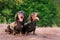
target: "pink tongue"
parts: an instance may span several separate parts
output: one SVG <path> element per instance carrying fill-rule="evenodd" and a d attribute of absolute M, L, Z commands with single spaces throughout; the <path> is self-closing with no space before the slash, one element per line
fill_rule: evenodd
<path fill-rule="evenodd" d="M 40 18 L 36 17 L 37 20 L 40 20 L 38 19 Z"/>
<path fill-rule="evenodd" d="M 20 22 L 23 22 L 23 19 L 19 19 Z"/>

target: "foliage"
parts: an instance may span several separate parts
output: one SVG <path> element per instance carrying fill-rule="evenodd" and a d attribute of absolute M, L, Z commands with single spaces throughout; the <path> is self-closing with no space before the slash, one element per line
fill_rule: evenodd
<path fill-rule="evenodd" d="M 37 25 L 40 26 L 51 26 L 56 23 L 55 22 L 54 20 L 58 17 L 55 16 L 57 15 L 56 12 L 57 14 L 56 7 L 48 0 L 3 0 L 5 1 L 0 1 L 0 23 L 7 23 L 5 22 L 9 23 L 7 22 L 13 22 L 14 21 L 14 17 L 17 12 L 21 10 L 25 11 L 27 16 L 26 15 L 26 19 L 29 15 L 31 13 L 35 11 L 39 13 L 40 22 L 39 20 L 37 23 Z"/>
<path fill-rule="evenodd" d="M 60 0 L 51 0 L 51 1 L 57 8 L 57 19 L 55 21 L 57 26 L 60 26 Z"/>

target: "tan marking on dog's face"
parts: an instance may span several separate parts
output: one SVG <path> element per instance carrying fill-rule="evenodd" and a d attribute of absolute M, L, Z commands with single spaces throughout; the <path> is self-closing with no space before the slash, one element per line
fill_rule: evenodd
<path fill-rule="evenodd" d="M 18 13 L 18 21 L 23 22 L 24 18 L 24 15 L 20 13 L 19 15 Z"/>
<path fill-rule="evenodd" d="M 39 20 L 38 15 L 38 13 L 36 13 L 32 15 L 33 22 L 34 21 Z"/>

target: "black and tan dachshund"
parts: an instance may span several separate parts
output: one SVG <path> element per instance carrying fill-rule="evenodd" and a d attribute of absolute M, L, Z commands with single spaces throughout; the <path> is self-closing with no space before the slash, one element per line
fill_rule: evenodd
<path fill-rule="evenodd" d="M 25 12 L 23 11 L 18 11 L 16 15 L 15 16 L 15 22 L 12 23 L 8 25 L 6 30 L 4 30 L 10 34 L 13 33 L 14 35 L 20 33 L 21 36 L 22 32 L 22 29 L 24 25 L 25 17 Z"/>
<path fill-rule="evenodd" d="M 36 26 L 36 21 L 39 20 L 38 15 L 38 13 L 37 12 L 33 12 L 29 17 L 29 21 L 26 23 L 25 24 L 22 31 L 23 31 L 24 35 L 26 33 L 27 34 L 31 32 L 33 32 L 33 34 L 35 34 Z"/>

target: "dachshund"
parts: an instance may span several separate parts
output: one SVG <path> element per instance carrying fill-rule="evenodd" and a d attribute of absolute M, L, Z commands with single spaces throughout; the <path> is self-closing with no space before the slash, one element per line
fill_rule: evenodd
<path fill-rule="evenodd" d="M 29 21 L 28 22 L 24 24 L 23 30 L 22 30 L 24 34 L 29 34 L 27 33 L 33 32 L 33 34 L 35 34 L 36 26 L 36 21 L 39 20 L 38 13 L 37 12 L 33 12 L 29 17 Z"/>
<path fill-rule="evenodd" d="M 23 11 L 18 11 L 16 15 L 15 16 L 15 22 L 12 23 L 8 25 L 6 30 L 4 30 L 10 34 L 12 34 L 13 32 L 14 35 L 20 33 L 21 36 L 22 32 L 22 29 L 24 25 L 25 19 L 25 12 Z"/>

